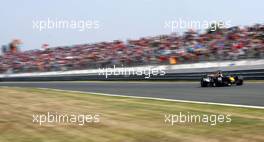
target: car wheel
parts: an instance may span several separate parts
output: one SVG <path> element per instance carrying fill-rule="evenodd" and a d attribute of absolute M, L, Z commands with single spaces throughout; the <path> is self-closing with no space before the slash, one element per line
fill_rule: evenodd
<path fill-rule="evenodd" d="M 235 84 L 238 86 L 244 85 L 243 84 L 243 80 L 237 80 L 239 81 Z"/>
<path fill-rule="evenodd" d="M 209 84 L 202 81 L 201 82 L 201 87 L 207 87 L 208 85 Z"/>

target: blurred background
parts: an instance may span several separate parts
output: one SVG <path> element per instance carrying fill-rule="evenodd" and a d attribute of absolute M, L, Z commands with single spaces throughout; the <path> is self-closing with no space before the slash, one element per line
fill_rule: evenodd
<path fill-rule="evenodd" d="M 84 1 L 80 0 L 76 1 L 49 1 L 37 2 L 32 0 L 22 1 L 16 1 L 12 0 L 3 2 L 0 7 L 0 17 L 5 20 L 1 25 L 0 43 L 2 52 L 0 58 L 0 73 L 38 72 L 89 69 L 116 65 L 117 66 L 165 65 L 212 61 L 234 60 L 245 59 L 256 59 L 263 58 L 264 46 L 264 42 L 263 38 L 264 34 L 262 7 L 263 2 L 259 0 L 241 2 L 224 0 L 217 3 L 213 3 L 209 0 L 195 1 L 166 1 L 138 0 L 125 2 L 120 0 L 102 1 Z M 62 20 L 73 21 L 96 21 L 98 27 L 81 31 L 71 28 L 47 28 L 41 31 L 33 27 L 35 21 L 46 21 L 49 19 L 56 21 Z M 189 21 L 215 21 L 219 23 L 229 21 L 230 25 L 223 27 L 218 27 L 214 32 L 209 29 L 213 26 L 195 28 L 186 26 L 183 28 L 175 28 L 172 32 L 171 28 L 166 28 L 166 22 L 178 20 L 180 18 Z"/>

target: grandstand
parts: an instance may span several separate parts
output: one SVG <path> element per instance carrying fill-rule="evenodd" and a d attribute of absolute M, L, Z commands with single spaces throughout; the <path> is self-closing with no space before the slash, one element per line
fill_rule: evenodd
<path fill-rule="evenodd" d="M 55 71 L 62 71 L 88 69 L 113 66 L 131 66 L 152 65 L 173 64 L 194 63 L 196 62 L 211 61 L 234 60 L 256 58 L 264 58 L 264 25 L 260 24 L 256 24 L 256 25 L 244 27 L 232 27 L 223 29 L 213 32 L 209 32 L 199 33 L 191 30 L 180 35 L 174 33 L 169 35 L 162 35 L 151 37 L 146 37 L 134 40 L 121 41 L 117 40 L 112 42 L 104 42 L 60 47 L 48 48 L 44 50 L 33 50 L 22 52 L 8 52 L 0 56 L 0 73 L 40 72 Z"/>

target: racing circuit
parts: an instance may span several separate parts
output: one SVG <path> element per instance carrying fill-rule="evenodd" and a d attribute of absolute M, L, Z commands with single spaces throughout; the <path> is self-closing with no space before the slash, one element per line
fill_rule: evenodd
<path fill-rule="evenodd" d="M 264 94 L 263 90 L 264 84 L 263 82 L 247 82 L 242 86 L 221 87 L 205 88 L 201 88 L 199 82 L 129 82 L 119 81 L 115 82 L 111 81 L 107 82 L 94 81 L 90 82 L 6 82 L 0 83 L 0 86 L 21 87 L 28 87 L 47 88 L 56 89 L 77 91 L 90 92 L 112 94 L 119 95 L 144 97 L 159 98 L 192 101 L 219 103 L 242 105 L 259 106 L 264 106 L 263 99 L 264 101 Z"/>

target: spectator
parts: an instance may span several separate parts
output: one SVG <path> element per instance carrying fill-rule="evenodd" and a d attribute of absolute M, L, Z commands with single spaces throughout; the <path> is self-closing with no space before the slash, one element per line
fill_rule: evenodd
<path fill-rule="evenodd" d="M 103 42 L 92 44 L 86 44 L 62 47 L 48 48 L 44 50 L 34 50 L 22 52 L 6 52 L 4 55 L 0 56 L 0 73 L 6 73 L 11 71 L 15 73 L 22 72 L 37 72 L 54 71 L 77 70 L 111 66 L 133 66 L 155 64 L 174 64 L 196 62 L 215 60 L 233 60 L 249 58 L 264 58 L 264 25 L 258 24 L 253 26 L 243 27 L 233 27 L 219 30 L 215 32 L 205 33 L 197 33 L 194 31 L 189 31 L 180 36 L 174 33 L 170 35 L 163 35 L 152 37 L 147 37 L 136 40 L 128 40 L 126 43 L 118 40 L 111 42 Z"/>

